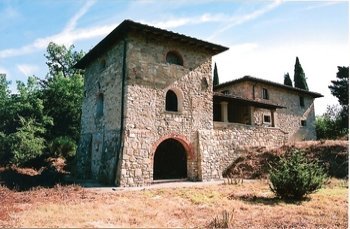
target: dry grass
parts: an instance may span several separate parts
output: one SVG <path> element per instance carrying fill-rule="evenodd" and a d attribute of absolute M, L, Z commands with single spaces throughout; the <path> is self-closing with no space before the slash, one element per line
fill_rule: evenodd
<path fill-rule="evenodd" d="M 201 187 L 162 189 L 148 189 L 140 191 L 119 191 L 111 192 L 91 191 L 75 186 L 57 186 L 50 189 L 38 188 L 30 191 L 20 192 L 11 191 L 6 188 L 0 188 L 0 227 L 135 227 L 210 227 L 224 221 L 231 227 L 246 228 L 269 228 L 274 227 L 297 228 L 301 227 L 310 228 L 348 228 L 347 208 L 348 204 L 347 194 L 348 190 L 347 182 L 338 180 L 330 180 L 326 187 L 311 195 L 309 200 L 299 203 L 286 203 L 276 199 L 269 190 L 266 181 L 251 182 L 240 185 L 214 185 Z"/>

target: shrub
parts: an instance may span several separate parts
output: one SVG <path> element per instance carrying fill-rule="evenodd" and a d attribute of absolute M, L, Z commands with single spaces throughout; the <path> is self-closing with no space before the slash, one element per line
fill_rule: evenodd
<path fill-rule="evenodd" d="M 61 156 L 67 159 L 67 158 L 71 158 L 75 156 L 77 147 L 75 142 L 72 138 L 65 136 L 61 136 L 63 137 L 58 137 L 54 139 L 50 145 L 50 150 L 54 157 L 55 156 Z"/>
<path fill-rule="evenodd" d="M 233 209 L 232 213 L 229 212 L 225 210 L 221 213 L 222 214 L 217 216 L 209 223 L 208 228 L 232 228 L 233 224 L 233 214 L 234 210 Z"/>
<path fill-rule="evenodd" d="M 325 173 L 322 167 L 318 166 L 317 161 L 311 161 L 307 160 L 307 159 L 302 151 L 296 149 L 292 149 L 292 150 L 286 153 L 274 166 L 270 166 L 269 178 L 270 180 L 270 187 L 271 191 L 275 193 L 275 195 L 283 199 L 297 200 L 301 200 L 304 196 L 316 191 L 322 186 L 326 177 Z"/>
<path fill-rule="evenodd" d="M 0 165 L 4 165 L 8 163 L 9 158 L 8 141 L 7 136 L 2 132 L 0 132 Z"/>
<path fill-rule="evenodd" d="M 14 133 L 8 136 L 8 140 L 10 143 L 11 152 L 12 152 L 11 162 L 17 166 L 21 166 L 33 159 L 34 159 L 42 155 L 45 147 L 45 139 L 39 136 L 44 133 L 45 129 L 35 122 L 35 120 L 31 118 L 27 120 L 20 116 L 21 127 Z"/>

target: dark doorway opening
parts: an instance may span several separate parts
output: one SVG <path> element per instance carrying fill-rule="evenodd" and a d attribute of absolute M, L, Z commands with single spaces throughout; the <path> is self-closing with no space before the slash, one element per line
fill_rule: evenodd
<path fill-rule="evenodd" d="M 153 178 L 154 180 L 167 179 L 176 179 L 187 178 L 187 158 L 185 149 L 181 143 L 174 139 L 167 139 L 160 144 L 156 150 L 154 157 Z"/>

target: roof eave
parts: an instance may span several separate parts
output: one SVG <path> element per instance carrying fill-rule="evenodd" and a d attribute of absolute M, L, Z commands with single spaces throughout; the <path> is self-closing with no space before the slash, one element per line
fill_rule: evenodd
<path fill-rule="evenodd" d="M 298 92 L 309 95 L 314 98 L 316 98 L 325 97 L 321 94 L 316 92 L 308 91 L 299 88 L 291 87 L 293 86 L 284 85 L 274 82 L 266 80 L 253 77 L 249 76 L 244 76 L 244 77 L 234 80 L 230 81 L 214 86 L 213 90 L 218 90 L 221 88 L 235 84 L 241 82 L 246 81 L 250 81 L 263 83 L 271 85 L 277 87 L 283 88 L 289 90 Z"/>
<path fill-rule="evenodd" d="M 219 93 L 214 93 L 214 95 L 212 96 L 219 98 L 227 100 L 233 100 L 238 101 L 252 105 L 254 105 L 257 107 L 269 109 L 282 109 L 287 107 L 279 105 L 278 104 L 264 103 L 259 101 L 247 99 L 240 97 L 229 95 L 227 95 Z"/>
<path fill-rule="evenodd" d="M 125 20 L 118 26 L 102 40 L 93 48 L 78 62 L 74 66 L 75 68 L 82 69 L 86 68 L 88 64 L 105 51 L 108 47 L 112 45 L 117 41 L 123 39 L 131 29 L 142 30 L 147 33 L 152 33 L 155 35 L 161 35 L 165 37 L 169 37 L 173 39 L 203 48 L 208 50 L 214 55 L 218 54 L 224 51 L 228 50 L 228 48 L 223 46 L 211 43 L 191 37 L 151 26 L 131 21 L 132 20 Z"/>

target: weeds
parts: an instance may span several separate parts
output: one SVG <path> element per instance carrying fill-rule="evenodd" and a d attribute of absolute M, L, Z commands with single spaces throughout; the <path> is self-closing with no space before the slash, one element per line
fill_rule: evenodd
<path fill-rule="evenodd" d="M 232 212 L 228 212 L 227 210 L 222 211 L 222 213 L 214 218 L 210 223 L 209 222 L 208 228 L 231 228 L 233 225 L 233 218 L 234 220 L 233 214 L 234 210 L 233 208 Z"/>

